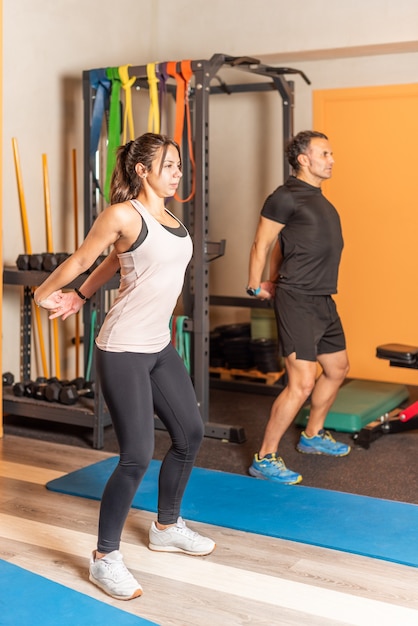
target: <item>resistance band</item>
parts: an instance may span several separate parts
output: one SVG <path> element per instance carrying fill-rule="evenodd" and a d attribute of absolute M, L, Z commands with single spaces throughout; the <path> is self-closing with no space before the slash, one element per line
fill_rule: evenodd
<path fill-rule="evenodd" d="M 88 353 L 88 357 L 86 365 L 85 378 L 86 381 L 90 381 L 91 372 L 92 368 L 92 364 L 94 351 L 94 344 L 96 328 L 97 314 L 96 309 L 93 309 L 91 314 L 90 323 L 90 332 Z"/>
<path fill-rule="evenodd" d="M 111 82 L 107 76 L 105 68 L 104 69 L 92 70 L 89 75 L 90 83 L 91 87 L 96 90 L 92 114 L 90 134 L 90 149 L 89 154 L 90 162 L 90 166 L 94 179 L 97 184 L 95 159 L 98 148 L 103 121 L 105 113 L 109 108 L 109 99 L 111 88 Z"/>
<path fill-rule="evenodd" d="M 160 130 L 162 126 L 163 118 L 167 118 L 167 81 L 169 77 L 167 71 L 167 63 L 159 63 L 156 67 L 156 74 L 158 81 L 158 100 L 159 106 L 160 126 Z M 162 115 L 164 110 L 164 116 Z"/>
<path fill-rule="evenodd" d="M 189 374 L 191 373 L 190 360 L 190 333 L 184 330 L 185 322 L 189 318 L 185 316 L 172 316 L 170 321 L 171 341 L 182 359 Z"/>
<path fill-rule="evenodd" d="M 176 317 L 174 316 L 173 315 L 170 319 L 169 327 L 170 329 L 171 342 L 175 348 L 176 346 Z"/>
<path fill-rule="evenodd" d="M 158 87 L 158 79 L 156 73 L 156 63 L 147 63 L 147 75 L 149 90 L 149 98 L 150 102 L 148 120 L 148 132 L 160 134 L 160 114 L 159 110 Z"/>
<path fill-rule="evenodd" d="M 129 140 L 135 140 L 132 106 L 132 94 L 131 89 L 136 80 L 136 77 L 129 77 L 128 69 L 131 65 L 130 64 L 118 67 L 119 76 L 121 81 L 121 85 L 125 92 L 125 109 L 123 127 L 123 133 L 122 144 L 127 143 L 127 129 L 129 126 Z"/>
<path fill-rule="evenodd" d="M 181 73 L 177 73 L 177 62 L 173 62 L 169 61 L 166 66 L 168 75 L 176 79 L 176 97 L 175 120 L 174 140 L 175 140 L 177 144 L 181 146 L 182 140 L 184 121 L 185 95 L 185 82 Z"/>
<path fill-rule="evenodd" d="M 193 75 L 191 64 L 191 60 L 185 60 L 180 62 L 180 72 L 177 71 L 177 62 L 167 62 L 167 74 L 176 79 L 176 105 L 175 126 L 174 139 L 181 147 L 182 143 L 184 121 L 186 118 L 189 155 L 191 166 L 191 190 L 188 197 L 181 199 L 176 192 L 175 197 L 179 202 L 184 203 L 189 201 L 194 197 L 195 191 L 195 165 L 193 147 L 191 121 L 189 99 L 189 88 L 191 79 Z"/>
<path fill-rule="evenodd" d="M 110 191 L 110 184 L 112 175 L 116 161 L 116 151 L 120 144 L 121 126 L 120 101 L 120 95 L 121 83 L 118 68 L 107 68 L 106 74 L 111 83 L 110 103 L 109 110 L 108 137 L 107 159 L 106 168 L 106 175 L 104 189 L 104 194 L 105 198 L 109 203 Z"/>

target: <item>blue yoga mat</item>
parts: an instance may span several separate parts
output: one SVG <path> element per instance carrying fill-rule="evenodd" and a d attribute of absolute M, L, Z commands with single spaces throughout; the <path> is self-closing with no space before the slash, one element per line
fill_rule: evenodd
<path fill-rule="evenodd" d="M 95 624 L 114 624 L 118 626 L 159 626 L 155 623 L 131 614 L 77 592 L 5 561 L 0 560 L 0 626 L 33 626 L 37 624 L 44 626 L 88 626 Z"/>
<path fill-rule="evenodd" d="M 245 476 L 198 468 L 194 468 L 186 490 L 181 513 L 184 518 L 214 525 L 352 553 L 418 567 L 418 543 L 416 534 L 418 526 L 418 506 L 410 504 L 308 487 L 279 485 Z M 71 495 L 100 500 L 106 482 L 118 461 L 118 456 L 110 458 L 51 481 L 46 485 L 48 489 Z M 157 511 L 157 491 L 160 462 L 153 460 L 134 499 L 132 507 L 153 512 Z"/>

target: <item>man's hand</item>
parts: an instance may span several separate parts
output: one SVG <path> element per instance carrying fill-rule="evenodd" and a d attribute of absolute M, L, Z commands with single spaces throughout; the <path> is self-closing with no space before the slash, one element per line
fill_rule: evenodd
<path fill-rule="evenodd" d="M 273 298 L 274 298 L 275 290 L 275 284 L 270 281 L 263 281 L 260 285 L 261 290 L 260 291 L 256 297 L 259 299 L 264 300 L 269 300 Z"/>

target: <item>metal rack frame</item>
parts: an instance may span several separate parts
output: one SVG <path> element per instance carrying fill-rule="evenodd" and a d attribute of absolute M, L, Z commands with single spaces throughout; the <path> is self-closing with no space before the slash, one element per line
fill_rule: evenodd
<path fill-rule="evenodd" d="M 211 424 L 209 420 L 209 316 L 210 299 L 209 290 L 209 263 L 223 254 L 225 242 L 209 242 L 208 237 L 209 199 L 208 179 L 209 157 L 209 96 L 255 92 L 277 92 L 281 99 L 283 120 L 282 125 L 283 144 L 291 138 L 293 131 L 294 83 L 285 79 L 285 75 L 298 74 L 310 85 L 310 82 L 304 73 L 296 69 L 264 65 L 259 60 L 248 57 L 235 57 L 216 53 L 209 60 L 196 60 L 191 63 L 194 76 L 194 85 L 190 90 L 189 99 L 193 112 L 193 133 L 195 168 L 195 195 L 192 201 L 183 205 L 189 220 L 186 224 L 194 240 L 194 256 L 187 275 L 183 295 L 185 314 L 191 319 L 186 329 L 193 333 L 192 377 L 200 410 L 205 427 L 206 436 L 238 442 L 245 440 L 242 429 L 227 425 Z M 92 173 L 90 167 L 90 136 L 94 91 L 90 84 L 90 70 L 83 71 L 84 125 L 84 185 L 85 231 L 88 231 L 96 216 L 96 205 Z M 222 68 L 231 68 L 262 77 L 266 81 L 238 84 L 225 84 L 217 75 Z M 129 74 L 136 77 L 136 84 L 148 88 L 146 64 L 130 67 Z M 189 161 L 188 141 L 184 137 L 182 149 L 186 186 Z M 290 172 L 288 164 L 284 163 L 283 168 L 284 180 Z M 217 85 L 211 84 L 215 77 L 218 81 Z M 175 89 L 172 85 L 170 90 L 175 96 Z M 179 62 L 176 70 L 181 71 Z"/>

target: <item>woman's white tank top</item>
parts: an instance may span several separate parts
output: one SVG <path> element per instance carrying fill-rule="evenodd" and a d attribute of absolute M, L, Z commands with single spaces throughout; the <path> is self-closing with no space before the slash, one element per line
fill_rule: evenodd
<path fill-rule="evenodd" d="M 104 351 L 155 353 L 166 347 L 170 341 L 169 322 L 183 286 L 185 272 L 192 255 L 193 248 L 190 236 L 179 236 L 169 231 L 154 218 L 138 200 L 131 200 L 132 205 L 139 212 L 147 227 L 148 231 L 146 238 L 136 249 L 118 255 L 121 275 L 119 291 L 106 317 L 96 340 L 97 346 Z M 180 221 L 179 228 L 184 228 Z"/>

